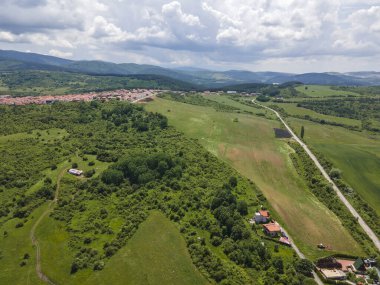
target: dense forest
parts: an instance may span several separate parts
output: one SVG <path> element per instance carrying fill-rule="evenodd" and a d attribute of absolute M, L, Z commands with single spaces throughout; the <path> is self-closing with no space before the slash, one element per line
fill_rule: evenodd
<path fill-rule="evenodd" d="M 242 177 L 235 171 L 202 148 L 196 141 L 187 138 L 168 125 L 166 117 L 159 114 L 145 112 L 142 107 L 120 102 L 100 103 L 95 101 L 90 103 L 56 103 L 44 106 L 0 106 L 0 116 L 2 123 L 0 127 L 0 151 L 2 155 L 0 185 L 1 206 L 0 211 L 0 228 L 9 219 L 17 219 L 16 232 L 28 222 L 32 211 L 54 197 L 55 181 L 46 174 L 65 163 L 77 169 L 78 163 L 71 163 L 75 159 L 86 165 L 85 179 L 66 175 L 62 178 L 60 198 L 51 215 L 65 230 L 69 236 L 68 250 L 72 256 L 72 260 L 65 270 L 75 274 L 83 269 L 103 270 L 109 259 L 125 246 L 152 210 L 159 210 L 177 225 L 185 239 L 194 264 L 212 283 L 231 284 L 304 284 L 313 267 L 307 260 L 301 260 L 294 256 L 283 256 L 276 254 L 279 246 L 271 241 L 262 239 L 260 227 L 251 227 L 247 222 L 248 217 L 262 205 L 267 208 L 266 200 L 254 183 Z M 99 164 L 106 165 L 105 170 L 98 174 L 94 168 Z M 7 239 L 8 233 L 4 232 L 3 238 Z"/>

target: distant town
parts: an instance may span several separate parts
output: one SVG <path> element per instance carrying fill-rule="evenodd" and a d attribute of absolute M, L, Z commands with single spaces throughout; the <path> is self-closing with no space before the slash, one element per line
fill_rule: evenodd
<path fill-rule="evenodd" d="M 0 104 L 5 105 L 17 105 L 40 104 L 51 104 L 55 102 L 72 102 L 87 101 L 98 100 L 105 101 L 113 99 L 123 101 L 127 101 L 134 102 L 149 98 L 159 94 L 163 90 L 145 89 L 138 89 L 128 90 L 123 89 L 119 90 L 108 91 L 98 92 L 94 92 L 75 94 L 57 95 L 35 96 L 17 97 L 13 97 L 10 95 L 4 95 L 0 96 Z"/>

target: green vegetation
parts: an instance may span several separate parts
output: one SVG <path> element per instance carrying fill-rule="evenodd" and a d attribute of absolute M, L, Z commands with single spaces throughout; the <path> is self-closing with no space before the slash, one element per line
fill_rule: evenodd
<path fill-rule="evenodd" d="M 318 198 L 321 201 L 338 216 L 345 226 L 359 243 L 361 243 L 367 254 L 374 256 L 379 255 L 376 249 L 372 244 L 370 239 L 361 228 L 357 221 L 339 199 L 331 186 L 324 178 L 314 163 L 299 144 L 295 142 L 290 142 L 291 145 L 295 152 L 291 157 L 294 164 L 299 174 L 305 177 L 309 188 Z M 340 172 L 336 169 L 332 169 L 330 172 L 330 176 L 335 179 L 339 178 Z"/>
<path fill-rule="evenodd" d="M 348 253 L 355 252 L 360 255 L 362 251 L 358 245 L 345 229 L 341 225 L 340 221 L 307 190 L 305 182 L 298 175 L 293 166 L 289 154 L 294 152 L 284 140 L 275 140 L 273 129 L 281 127 L 279 122 L 243 114 L 217 112 L 211 108 L 191 105 L 167 100 L 158 99 L 147 105 L 147 109 L 165 114 L 169 119 L 169 123 L 191 137 L 195 138 L 210 151 L 230 164 L 241 173 L 254 180 L 263 192 L 273 208 L 279 214 L 275 217 L 282 222 L 304 252 L 311 258 L 325 253 L 317 251 L 316 245 L 322 242 L 329 243 L 334 250 Z M 236 117 L 240 120 L 238 124 L 232 122 Z M 234 100 L 234 107 L 240 106 Z M 240 105 L 245 108 L 250 108 L 248 105 Z M 256 108 L 251 108 L 254 113 Z"/>
<path fill-rule="evenodd" d="M 325 100 L 309 101 L 305 101 L 297 104 L 297 107 L 300 107 L 312 110 L 319 113 L 339 117 L 343 117 L 362 121 L 363 128 L 372 131 L 380 131 L 380 127 L 378 128 L 376 127 L 380 125 L 380 98 L 360 98 L 356 99 L 348 98 L 344 100 L 334 99 Z M 374 127 L 372 125 L 372 119 L 376 122 Z"/>
<path fill-rule="evenodd" d="M 181 252 L 181 258 L 166 262 L 167 254 L 156 258 L 158 264 L 164 263 L 168 267 L 161 270 L 178 271 L 165 277 L 164 273 L 154 268 L 146 271 L 147 276 L 130 277 L 132 283 L 146 284 L 146 278 L 166 278 L 169 283 L 179 279 L 192 281 L 198 279 L 202 283 L 253 284 L 272 284 L 278 280 L 283 284 L 301 284 L 310 275 L 298 266 L 300 262 L 289 249 L 275 248 L 271 240 L 264 240 L 257 228 L 252 228 L 246 221 L 261 205 L 268 207 L 265 199 L 254 183 L 243 177 L 204 149 L 195 141 L 187 138 L 168 125 L 166 117 L 157 113 L 145 112 L 142 107 L 116 101 L 104 103 L 57 103 L 50 105 L 8 106 L 0 108 L 1 121 L 5 123 L 0 126 L 3 175 L 0 186 L 2 214 L 0 218 L 1 246 L 0 266 L 5 269 L 0 276 L 1 283 L 22 284 L 28 283 L 37 284 L 35 270 L 35 251 L 30 244 L 30 230 L 52 199 L 59 192 L 58 200 L 50 215 L 43 217 L 35 233 L 41 249 L 41 266 L 44 273 L 54 282 L 61 284 L 92 284 L 100 279 L 107 283 L 109 279 L 118 277 L 118 267 L 112 267 L 113 261 L 134 271 L 137 265 L 142 270 L 156 261 L 141 256 L 142 265 L 133 264 L 133 255 L 143 254 L 146 243 L 157 242 L 157 249 L 172 246 L 167 252 Z M 153 213 L 162 212 L 167 218 L 158 217 L 157 227 L 178 228 L 182 236 L 174 235 L 170 240 L 154 239 L 146 234 L 152 221 L 148 218 Z M 92 174 L 78 177 L 65 172 L 71 166 Z M 228 118 L 231 124 L 239 125 L 245 116 L 233 113 L 240 120 L 238 124 Z M 131 260 L 119 261 L 126 252 L 132 254 Z M 160 235 L 152 226 L 152 235 Z M 189 253 L 185 251 L 183 237 Z M 357 246 L 352 240 L 351 248 Z M 184 269 L 177 268 L 179 263 Z M 169 264 L 176 264 L 175 269 Z M 189 263 L 190 255 L 193 265 Z"/>
<path fill-rule="evenodd" d="M 203 106 L 207 106 L 212 107 L 216 110 L 218 111 L 231 112 L 236 112 L 240 110 L 240 109 L 233 106 L 227 105 L 220 102 L 214 101 L 207 98 L 199 94 L 195 94 L 183 93 L 179 94 L 177 93 L 165 93 L 158 96 L 161 98 L 175 101 L 194 105 Z"/>
<path fill-rule="evenodd" d="M 89 278 L 88 282 L 83 284 L 174 284 L 210 284 L 200 273 L 193 264 L 190 256 L 187 250 L 186 243 L 179 231 L 169 219 L 159 212 L 152 212 L 147 219 L 140 226 L 138 230 L 129 242 L 127 247 L 122 248 L 115 256 L 111 258 L 108 265 L 101 272 L 97 272 Z M 118 272 L 118 274 L 113 273 Z"/>
<path fill-rule="evenodd" d="M 265 104 L 281 112 L 282 115 L 292 117 L 303 119 L 323 124 L 333 125 L 347 127 L 345 128 L 360 130 L 362 126 L 362 122 L 357 119 L 341 117 L 337 117 L 332 115 L 319 113 L 313 110 L 304 108 L 303 102 L 301 103 L 292 103 L 270 102 Z"/>
<path fill-rule="evenodd" d="M 331 86 L 317 85 L 300 85 L 295 88 L 298 92 L 299 92 L 308 97 L 341 97 L 354 96 L 358 96 L 359 94 L 353 89 L 344 89 L 332 88 Z"/>
<path fill-rule="evenodd" d="M 184 90 L 193 90 L 197 88 L 194 85 L 167 77 L 156 75 L 136 75 L 118 76 L 106 75 L 102 76 L 98 75 L 90 75 L 77 73 L 53 71 L 18 71 L 16 72 L 4 73 L 0 74 L 0 94 L 19 96 L 50 95 L 61 95 L 65 94 L 121 89 L 146 88 L 161 89 Z"/>
<path fill-rule="evenodd" d="M 293 119 L 287 118 L 291 126 L 297 130 L 304 124 L 305 130 L 305 141 L 311 145 L 322 158 L 331 163 L 328 167 L 332 168 L 334 166 L 338 168 L 342 171 L 342 179 L 347 182 L 348 186 L 346 196 L 357 207 L 355 207 L 366 219 L 369 224 L 378 223 L 380 211 L 380 197 L 379 186 L 380 182 L 378 173 L 380 172 L 379 154 L 380 152 L 379 136 L 363 132 L 362 133 L 350 131 L 346 129 L 332 126 L 324 126 L 315 123 L 297 119 Z M 355 193 L 359 194 L 360 197 L 356 197 Z M 377 227 L 373 228 L 378 233 Z M 360 200 L 364 200 L 363 205 Z"/>

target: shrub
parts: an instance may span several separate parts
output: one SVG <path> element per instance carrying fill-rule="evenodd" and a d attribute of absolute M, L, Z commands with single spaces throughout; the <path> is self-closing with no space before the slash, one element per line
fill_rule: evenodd
<path fill-rule="evenodd" d="M 119 185 L 123 182 L 124 178 L 124 177 L 123 173 L 119 170 L 113 169 L 108 169 L 103 172 L 101 179 L 104 183 L 109 185 L 110 184 Z"/>

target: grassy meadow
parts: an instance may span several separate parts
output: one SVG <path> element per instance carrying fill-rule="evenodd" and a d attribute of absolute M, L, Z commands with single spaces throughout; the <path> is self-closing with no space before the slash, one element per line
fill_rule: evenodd
<path fill-rule="evenodd" d="M 326 97 L 345 96 L 359 96 L 360 94 L 351 91 L 337 90 L 332 89 L 330 86 L 320 85 L 301 85 L 294 88 L 298 91 L 304 94 L 305 96 L 310 97 Z"/>
<path fill-rule="evenodd" d="M 306 108 L 299 107 L 298 108 L 296 103 L 276 103 L 271 102 L 263 104 L 268 106 L 271 105 L 275 105 L 279 107 L 284 109 L 287 114 L 289 114 L 299 116 L 308 116 L 315 119 L 324 120 L 328 122 L 334 122 L 339 124 L 343 124 L 348 126 L 352 126 L 360 128 L 362 124 L 360 120 L 353 119 L 328 115 L 322 114 Z"/>
<path fill-rule="evenodd" d="M 41 241 L 42 261 L 42 267 L 48 276 L 53 276 L 53 281 L 59 284 L 135 284 L 190 284 L 210 284 L 197 269 L 193 264 L 190 256 L 187 250 L 185 241 L 176 226 L 160 212 L 152 212 L 146 221 L 141 224 L 138 230 L 128 243 L 114 256 L 110 259 L 105 268 L 101 271 L 93 271 L 89 269 L 81 271 L 73 275 L 67 266 L 70 262 L 72 258 L 68 245 L 69 237 L 63 228 L 61 223 L 49 218 L 41 226 L 38 232 L 38 235 Z"/>
<path fill-rule="evenodd" d="M 169 123 L 191 137 L 195 138 L 211 152 L 231 165 L 241 173 L 255 182 L 263 192 L 273 208 L 278 214 L 277 218 L 283 223 L 302 250 L 308 257 L 315 257 L 325 253 L 317 250 L 316 245 L 321 242 L 330 245 L 336 251 L 357 254 L 361 253 L 360 247 L 343 227 L 337 217 L 333 214 L 308 191 L 304 182 L 297 174 L 288 155 L 292 150 L 284 140 L 275 139 L 273 128 L 280 128 L 280 122 L 250 115 L 231 113 L 217 112 L 211 108 L 191 105 L 165 100 L 159 98 L 145 106 L 148 111 L 160 112 L 169 118 Z"/>
<path fill-rule="evenodd" d="M 305 140 L 316 150 L 332 161 L 335 166 L 342 170 L 342 176 L 376 211 L 380 214 L 380 155 L 380 139 L 379 135 L 362 132 L 351 131 L 344 128 L 332 126 L 323 125 L 308 121 L 292 118 L 287 118 L 293 129 L 299 130 L 303 124 L 305 131 Z"/>

